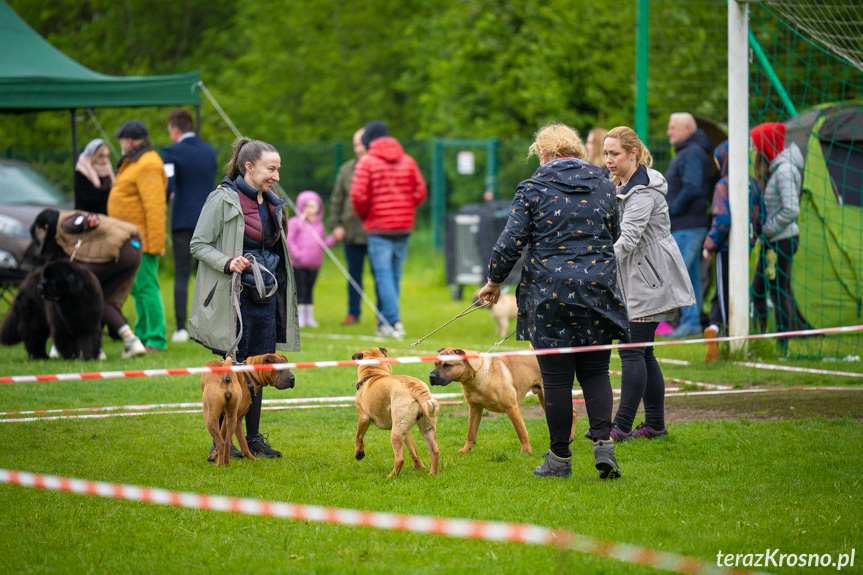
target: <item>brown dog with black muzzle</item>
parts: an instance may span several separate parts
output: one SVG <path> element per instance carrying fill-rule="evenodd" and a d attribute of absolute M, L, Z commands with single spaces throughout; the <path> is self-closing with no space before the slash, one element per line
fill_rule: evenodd
<path fill-rule="evenodd" d="M 405 460 L 404 451 L 406 446 L 416 469 L 426 469 L 417 453 L 410 429 L 417 423 L 430 452 L 431 464 L 429 475 L 437 475 L 439 468 L 439 450 L 436 439 L 436 426 L 439 404 L 432 396 L 427 385 L 419 379 L 403 375 L 393 375 L 390 364 L 358 365 L 358 375 L 356 399 L 358 422 L 355 444 L 355 459 L 362 460 L 365 455 L 363 438 L 371 423 L 380 429 L 391 430 L 391 442 L 394 454 L 394 467 L 388 477 L 398 477 Z M 387 349 L 375 348 L 352 355 L 353 360 L 387 358 Z"/>
<path fill-rule="evenodd" d="M 236 435 L 240 450 L 247 459 L 256 460 L 249 449 L 243 430 L 243 419 L 250 407 L 253 395 L 257 394 L 264 386 L 272 386 L 280 390 L 294 388 L 295 378 L 289 370 L 259 370 L 247 372 L 206 373 L 202 375 L 201 386 L 203 393 L 203 412 L 207 428 L 213 438 L 216 448 L 207 461 L 216 461 L 216 466 L 230 466 L 229 458 L 232 435 Z M 265 354 L 246 358 L 246 364 L 257 365 L 287 363 L 287 359 L 279 354 Z M 211 361 L 206 364 L 207 367 L 231 367 L 232 361 L 230 357 L 223 362 Z M 223 413 L 225 417 L 220 429 L 219 419 Z"/>
<path fill-rule="evenodd" d="M 537 396 L 541 407 L 545 410 L 545 404 L 541 373 L 536 356 L 510 356 L 446 361 L 437 361 L 429 376 L 430 385 L 445 386 L 454 381 L 461 383 L 465 399 L 469 407 L 469 425 L 466 443 L 459 453 L 468 453 L 476 443 L 478 431 L 484 410 L 506 414 L 512 422 L 521 445 L 521 453 L 532 453 L 528 433 L 518 406 L 530 390 Z M 476 351 L 448 347 L 437 350 L 439 355 L 479 355 Z M 573 423 L 569 442 L 574 438 L 576 412 L 573 408 Z"/>

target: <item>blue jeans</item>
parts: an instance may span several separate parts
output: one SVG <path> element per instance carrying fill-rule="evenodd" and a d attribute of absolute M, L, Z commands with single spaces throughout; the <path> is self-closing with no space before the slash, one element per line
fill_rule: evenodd
<path fill-rule="evenodd" d="M 362 290 L 363 287 L 363 266 L 367 251 L 367 246 L 364 244 L 349 244 L 345 243 L 344 249 L 349 276 L 350 276 Z M 361 297 L 358 291 L 348 282 L 348 314 L 353 316 L 359 319 L 361 312 Z"/>
<path fill-rule="evenodd" d="M 392 325 L 401 320 L 399 303 L 402 269 L 406 258 L 410 235 L 406 234 L 397 236 L 369 235 L 367 247 L 369 258 L 376 284 L 376 289 L 382 315 Z"/>
<path fill-rule="evenodd" d="M 681 319 L 679 327 L 683 326 L 701 331 L 700 311 L 703 304 L 703 299 L 700 272 L 700 267 L 702 247 L 708 229 L 702 227 L 673 231 L 672 236 L 677 243 L 683 257 L 696 298 L 696 304 L 681 309 Z"/>

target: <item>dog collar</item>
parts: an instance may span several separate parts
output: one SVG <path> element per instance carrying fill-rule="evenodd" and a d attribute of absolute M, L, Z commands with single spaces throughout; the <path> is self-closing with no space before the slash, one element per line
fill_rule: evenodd
<path fill-rule="evenodd" d="M 357 388 L 358 391 L 362 384 L 363 384 L 370 379 L 376 376 L 369 376 L 367 377 L 354 383 L 356 390 Z"/>
<path fill-rule="evenodd" d="M 243 372 L 243 374 L 252 398 L 254 399 L 256 392 L 254 388 L 254 385 L 252 380 L 248 373 L 249 372 Z"/>

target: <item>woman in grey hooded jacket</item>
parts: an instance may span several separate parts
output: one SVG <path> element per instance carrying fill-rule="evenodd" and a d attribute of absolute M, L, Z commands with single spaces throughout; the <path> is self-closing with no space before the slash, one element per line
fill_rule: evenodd
<path fill-rule="evenodd" d="M 629 343 L 652 342 L 659 322 L 669 320 L 675 309 L 695 304 L 695 295 L 678 245 L 671 235 L 669 210 L 665 197 L 668 187 L 662 174 L 650 168 L 653 158 L 633 130 L 624 126 L 611 129 L 604 141 L 605 163 L 617 188 L 617 197 L 620 214 L 620 236 L 614 245 L 619 271 L 618 276 L 630 323 Z M 640 437 L 652 438 L 667 435 L 664 420 L 664 379 L 651 347 L 621 349 L 622 375 L 620 404 L 612 425 L 611 437 L 616 441 Z M 644 400 L 645 422 L 632 431 L 632 425 L 641 400 Z"/>
<path fill-rule="evenodd" d="M 803 156 L 798 146 L 792 142 L 785 144 L 785 127 L 783 123 L 768 122 L 759 125 L 751 130 L 751 138 L 758 152 L 755 161 L 755 170 L 758 177 L 767 180 L 764 191 L 765 220 L 763 226 L 762 248 L 752 286 L 756 320 L 761 331 L 766 332 L 768 312 L 766 299 L 768 288 L 774 305 L 777 331 L 781 332 L 793 330 L 798 314 L 792 291 L 791 274 L 793 259 L 799 244 L 799 229 L 796 222 L 800 212 L 799 203 L 802 185 Z M 782 345 L 787 342 L 782 338 L 778 341 Z M 804 320 L 799 327 L 807 328 Z"/>

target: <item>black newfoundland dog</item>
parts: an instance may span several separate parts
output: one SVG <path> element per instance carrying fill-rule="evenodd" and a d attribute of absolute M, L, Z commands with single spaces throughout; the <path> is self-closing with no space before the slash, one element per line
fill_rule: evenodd
<path fill-rule="evenodd" d="M 101 351 L 102 290 L 98 280 L 92 272 L 79 264 L 68 260 L 59 259 L 50 262 L 27 277 L 21 285 L 8 313 L 0 326 L 0 345 L 15 345 L 23 341 L 29 356 L 34 359 L 47 359 L 46 343 L 49 336 L 63 359 L 98 359 Z"/>

